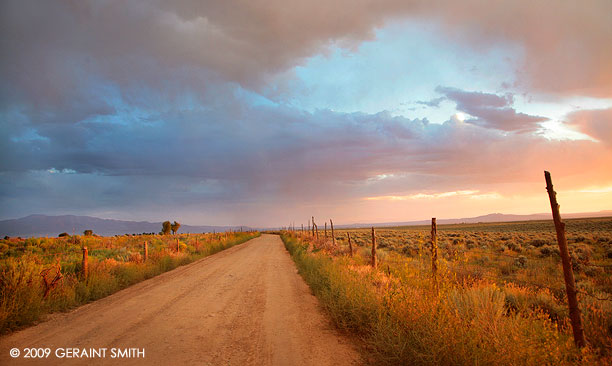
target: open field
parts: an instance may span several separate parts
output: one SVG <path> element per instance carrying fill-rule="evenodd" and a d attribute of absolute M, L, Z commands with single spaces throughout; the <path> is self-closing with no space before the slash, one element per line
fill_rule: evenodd
<path fill-rule="evenodd" d="M 529 221 L 495 222 L 438 225 L 439 231 L 459 231 L 482 232 L 530 232 L 544 234 L 548 233 L 554 235 L 554 223 L 550 220 L 533 220 Z M 586 218 L 568 219 L 564 220 L 566 224 L 566 228 L 568 232 L 573 233 L 588 231 L 595 231 L 606 235 L 606 233 L 612 235 L 612 217 L 596 217 L 592 218 Z M 389 227 L 386 229 L 391 229 L 417 231 L 429 230 L 430 226 L 409 226 Z"/>
<path fill-rule="evenodd" d="M 57 238 L 34 238 L 22 239 L 16 238 L 0 240 L 0 334 L 35 323 L 48 313 L 67 310 L 88 302 L 99 299 L 138 282 L 244 242 L 259 235 L 259 233 L 223 233 L 209 234 L 144 235 L 108 237 L 88 236 L 68 236 Z M 83 274 L 83 247 L 88 247 L 87 274 Z M 148 258 L 145 262 L 144 245 L 146 241 Z"/>
<path fill-rule="evenodd" d="M 324 303 L 339 326 L 356 332 L 365 338 L 378 363 L 445 364 L 553 364 L 610 363 L 612 357 L 612 218 L 567 220 L 567 234 L 588 346 L 580 354 L 573 344 L 561 264 L 553 223 L 543 221 L 507 223 L 453 225 L 438 225 L 438 291 L 432 279 L 430 227 L 406 227 L 376 229 L 378 270 L 370 269 L 372 229 L 335 230 L 336 246 L 332 245 L 331 230 L 327 230 L 327 240 L 319 224 L 319 239 L 300 233 L 286 233 L 283 237 L 304 277 Z M 351 258 L 349 253 L 347 235 L 351 236 L 354 254 Z"/>

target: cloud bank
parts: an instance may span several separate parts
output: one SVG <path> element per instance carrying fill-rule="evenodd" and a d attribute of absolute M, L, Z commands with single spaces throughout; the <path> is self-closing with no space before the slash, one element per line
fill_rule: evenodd
<path fill-rule="evenodd" d="M 264 206 L 271 218 L 257 224 L 272 224 L 289 213 L 282 205 L 291 204 L 301 215 L 316 205 L 350 202 L 372 196 L 399 196 L 457 191 L 491 192 L 491 185 L 499 184 L 499 194 L 511 194 L 539 181 L 543 167 L 567 178 L 567 187 L 579 187 L 579 177 L 587 177 L 592 184 L 604 186 L 612 181 L 610 150 L 610 110 L 585 110 L 566 116 L 568 124 L 592 137 L 594 141 L 549 140 L 534 133 L 547 118 L 518 111 L 514 103 L 514 95 L 443 86 L 435 91 L 472 117 L 464 122 L 451 118 L 438 121 L 398 116 L 385 111 L 378 113 L 341 113 L 326 109 L 305 111 L 282 102 L 282 78 L 291 78 L 293 68 L 315 55 L 328 52 L 330 45 L 350 51 L 375 36 L 375 30 L 392 21 L 417 19 L 439 24 L 448 38 L 476 51 L 496 42 L 518 44 L 524 52 L 523 63 L 517 65 L 515 92 L 612 97 L 612 47 L 611 2 L 595 0 L 587 6 L 555 1 L 486 2 L 372 1 L 310 1 L 175 1 L 4 1 L 0 7 L 2 43 L 0 98 L 0 202 L 4 218 L 35 212 L 92 212 L 166 217 L 166 211 L 185 212 L 196 223 L 210 219 L 226 220 L 218 223 L 249 223 L 249 216 Z M 424 104 L 439 107 L 441 98 Z"/>

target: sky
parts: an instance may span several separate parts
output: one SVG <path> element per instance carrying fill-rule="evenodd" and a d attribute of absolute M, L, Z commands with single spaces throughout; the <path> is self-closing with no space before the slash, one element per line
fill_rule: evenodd
<path fill-rule="evenodd" d="M 562 213 L 612 210 L 612 2 L 605 0 L 582 2 L 550 0 L 531 1 L 315 0 L 162 1 L 158 0 L 43 1 L 9 0 L 0 3 L 0 220 L 37 213 L 86 215 L 127 220 L 177 220 L 186 224 L 272 226 L 306 223 L 311 216 L 341 224 L 469 217 L 491 213 L 526 214 L 550 211 L 543 171 L 551 171 Z"/>

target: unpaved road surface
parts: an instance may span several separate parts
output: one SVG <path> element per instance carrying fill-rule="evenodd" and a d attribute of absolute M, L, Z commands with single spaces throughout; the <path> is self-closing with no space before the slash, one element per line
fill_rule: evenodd
<path fill-rule="evenodd" d="M 263 235 L 258 238 L 148 280 L 68 313 L 52 315 L 49 320 L 36 326 L 0 338 L 0 365 L 27 364 L 62 364 L 230 365 L 355 365 L 361 361 L 353 343 L 338 333 L 323 313 L 316 299 L 300 276 L 278 236 Z M 105 357 L 87 358 L 60 358 L 67 348 L 94 350 L 106 349 Z M 50 348 L 50 357 L 41 360 L 23 359 L 25 347 Z M 111 358 L 112 348 L 124 350 L 128 348 L 144 349 L 144 359 L 134 351 L 131 358 Z M 21 355 L 12 359 L 9 354 L 12 348 L 20 349 Z"/>

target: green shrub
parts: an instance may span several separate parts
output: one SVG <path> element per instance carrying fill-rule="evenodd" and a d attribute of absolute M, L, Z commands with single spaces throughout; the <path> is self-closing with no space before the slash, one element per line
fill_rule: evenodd
<path fill-rule="evenodd" d="M 530 245 L 537 248 L 544 246 L 546 246 L 550 244 L 547 240 L 541 239 L 534 239 L 529 242 Z"/>

